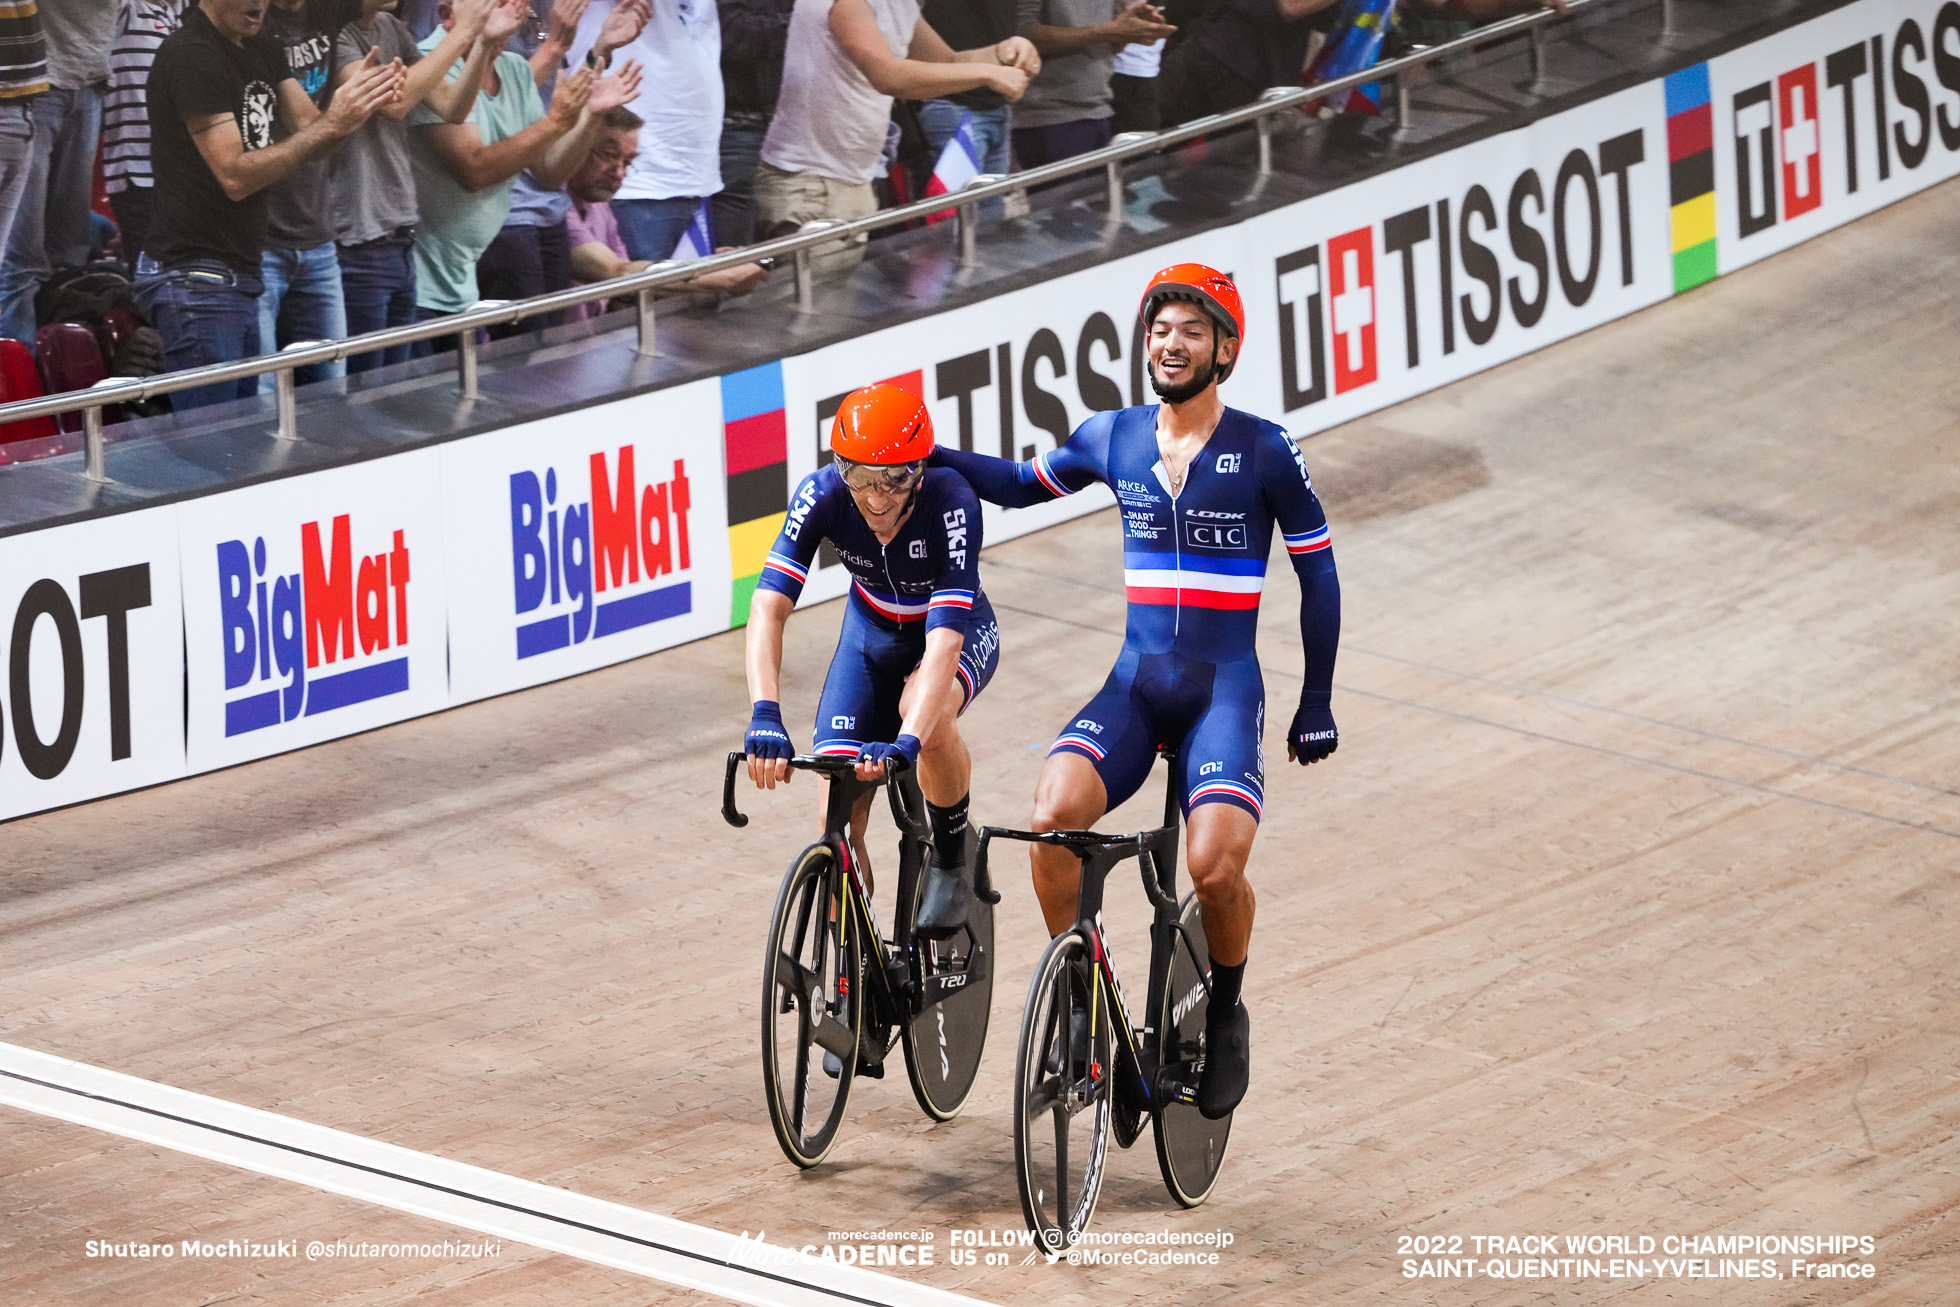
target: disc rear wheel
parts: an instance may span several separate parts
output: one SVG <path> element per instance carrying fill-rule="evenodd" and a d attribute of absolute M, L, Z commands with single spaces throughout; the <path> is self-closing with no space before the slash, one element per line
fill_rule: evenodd
<path fill-rule="evenodd" d="M 1086 939 L 1072 931 L 1051 941 L 1031 982 L 1020 1034 L 1015 1085 L 1015 1155 L 1024 1216 L 1041 1248 L 1052 1253 L 1066 1252 L 1078 1239 L 1092 1217 L 1102 1181 L 1111 1117 L 1113 1036 L 1110 1006 L 1098 1001 L 1098 978 Z"/>
<path fill-rule="evenodd" d="M 861 940 L 842 900 L 842 879 L 833 850 L 821 844 L 806 849 L 791 865 L 779 893 L 771 923 L 763 979 L 761 1038 L 765 1091 L 773 1128 L 784 1153 L 801 1168 L 821 1163 L 835 1142 L 853 1080 L 861 1017 Z M 834 1053 L 835 1077 L 823 1066 L 825 1053 Z"/>
<path fill-rule="evenodd" d="M 1194 894 L 1187 896 L 1181 908 L 1168 982 L 1163 987 L 1163 1007 L 1155 1016 L 1161 1039 L 1160 1091 L 1183 1089 L 1194 1094 L 1205 1056 L 1205 1030 L 1209 1006 L 1206 979 L 1210 965 L 1200 906 Z M 1203 1203 L 1212 1191 L 1225 1158 L 1231 1127 L 1231 1115 L 1214 1121 L 1204 1117 L 1193 1103 L 1181 1101 L 1170 1092 L 1159 1092 L 1161 1104 L 1155 1114 L 1155 1139 L 1161 1174 L 1172 1197 L 1186 1209 Z"/>
<path fill-rule="evenodd" d="M 994 964 L 993 905 L 969 896 L 966 928 L 946 939 L 917 941 L 923 1008 L 905 1027 L 904 1042 L 908 1072 L 917 1101 L 928 1116 L 943 1122 L 962 1110 L 977 1076 L 989 1026 Z M 977 835 L 968 831 L 968 867 L 977 852 Z M 926 876 L 920 875 L 913 910 L 915 914 L 925 891 Z"/>

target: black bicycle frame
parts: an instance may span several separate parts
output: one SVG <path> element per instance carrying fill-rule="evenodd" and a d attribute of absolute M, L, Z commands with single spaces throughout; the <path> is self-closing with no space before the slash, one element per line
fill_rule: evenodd
<path fill-rule="evenodd" d="M 1142 1044 L 1137 1039 L 1138 1028 L 1128 1014 L 1100 924 L 1105 880 L 1118 863 L 1138 859 L 1144 890 L 1154 910 L 1147 1008 L 1153 1022 L 1162 1008 L 1174 948 L 1182 943 L 1196 962 L 1197 952 L 1180 921 L 1176 881 L 1181 812 L 1175 785 L 1175 754 L 1166 749 L 1161 755 L 1170 766 L 1162 827 L 1121 837 L 1080 830 L 1032 832 L 990 827 L 981 830 L 977 875 L 986 877 L 988 844 L 995 836 L 1067 848 L 1081 863 L 1076 921 L 1071 929 L 1086 940 L 1114 1012 L 1112 1024 L 1119 1036 L 1120 1058 L 1137 1085 L 1146 1110 L 1155 1110 L 1170 1101 L 1193 1102 L 1195 1086 L 1161 1083 L 1163 1034 L 1154 1024 L 1142 1026 Z M 1207 970 L 1199 968 L 1208 995 L 1211 981 Z"/>
<path fill-rule="evenodd" d="M 829 780 L 824 833 L 819 841 L 831 850 L 844 876 L 844 910 L 855 917 L 865 940 L 866 969 L 878 1007 L 873 1025 L 887 1027 L 910 1019 L 972 982 L 974 975 L 966 971 L 926 976 L 916 957 L 917 943 L 911 913 L 905 909 L 915 895 L 931 839 L 922 796 L 912 769 L 900 765 L 873 782 L 856 777 L 854 757 L 799 755 L 790 760 L 793 769 L 819 773 Z M 870 894 L 847 836 L 851 818 L 860 797 L 882 786 L 887 789 L 892 815 L 901 835 L 893 947 L 888 951 L 871 910 Z M 729 753 L 725 766 L 721 815 L 731 826 L 742 827 L 749 821 L 735 806 L 736 777 L 747 759 L 743 753 Z M 982 877 L 976 890 L 986 902 L 997 903 L 999 897 Z"/>

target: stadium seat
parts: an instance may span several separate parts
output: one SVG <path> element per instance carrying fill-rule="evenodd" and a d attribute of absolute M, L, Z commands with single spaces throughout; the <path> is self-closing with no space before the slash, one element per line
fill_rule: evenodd
<path fill-rule="evenodd" d="M 136 314 L 126 308 L 118 306 L 104 312 L 95 330 L 101 344 L 106 367 L 114 368 L 116 355 L 122 346 L 143 324 Z"/>
<path fill-rule="evenodd" d="M 40 375 L 47 394 L 55 394 L 89 388 L 104 378 L 108 371 L 96 335 L 89 327 L 75 323 L 54 323 L 40 327 L 36 336 Z M 65 432 L 81 432 L 83 425 L 82 413 L 76 412 L 59 416 L 57 420 Z"/>
<path fill-rule="evenodd" d="M 33 358 L 25 346 L 17 340 L 0 338 L 0 403 L 42 398 L 46 392 Z M 61 452 L 55 422 L 46 416 L 0 425 L 0 452 L 6 453 L 8 462 L 17 462 Z"/>

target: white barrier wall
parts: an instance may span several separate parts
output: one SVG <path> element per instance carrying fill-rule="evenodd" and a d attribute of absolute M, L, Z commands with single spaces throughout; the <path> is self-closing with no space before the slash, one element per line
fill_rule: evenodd
<path fill-rule="evenodd" d="M 1148 275 L 1168 262 L 1205 261 L 1234 274 L 1249 309 L 1246 351 L 1225 398 L 1307 436 L 1691 289 L 1960 172 L 1960 1 L 1864 0 L 1676 74 L 1221 230 L 776 363 L 384 459 L 0 541 L 0 818 L 17 816 L 283 751 L 620 661 L 739 625 L 794 483 L 817 466 L 829 417 L 850 389 L 882 379 L 910 387 L 930 405 L 941 441 L 1021 459 L 1053 446 L 1093 411 L 1146 401 L 1134 304 Z M 986 538 L 996 542 L 1109 504 L 1100 490 L 1010 515 L 988 508 Z M 804 602 L 843 594 L 844 569 L 821 557 Z"/>

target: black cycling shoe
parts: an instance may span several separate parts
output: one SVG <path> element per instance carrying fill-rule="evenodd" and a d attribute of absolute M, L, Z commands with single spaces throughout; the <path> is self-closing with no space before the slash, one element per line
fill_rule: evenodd
<path fill-rule="evenodd" d="M 854 1075 L 875 1079 L 882 1079 L 884 1075 L 883 1061 L 873 1062 L 867 1059 L 861 1037 Z M 824 1073 L 833 1080 L 837 1079 L 841 1076 L 842 1062 L 836 1053 L 826 1050 L 823 1056 L 822 1063 Z"/>
<path fill-rule="evenodd" d="M 928 871 L 926 889 L 915 923 L 916 933 L 921 937 L 934 939 L 947 937 L 957 932 L 966 924 L 968 903 L 973 895 L 971 870 L 964 860 L 950 866 L 942 866 L 935 854 Z"/>
<path fill-rule="evenodd" d="M 1196 1105 L 1204 1118 L 1216 1120 L 1231 1114 L 1245 1096 L 1249 1079 L 1249 1015 L 1242 1002 L 1221 1022 L 1207 1019 L 1206 1057 L 1196 1096 Z"/>

